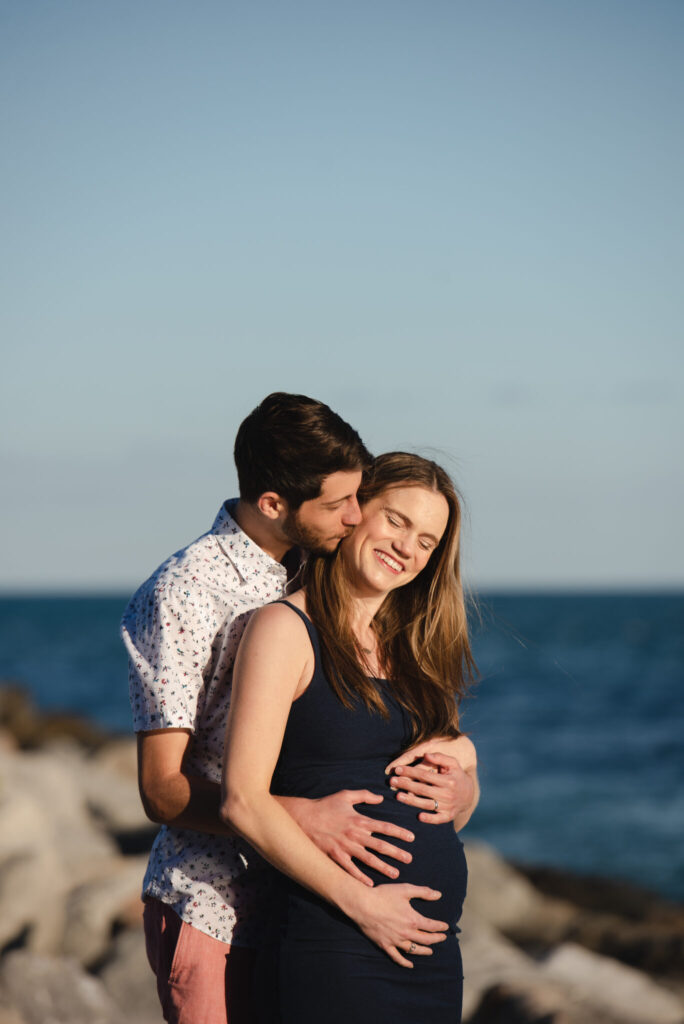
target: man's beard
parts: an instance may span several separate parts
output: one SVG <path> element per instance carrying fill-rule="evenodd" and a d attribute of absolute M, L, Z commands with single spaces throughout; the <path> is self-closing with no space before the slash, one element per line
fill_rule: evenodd
<path fill-rule="evenodd" d="M 301 523 L 297 511 L 289 511 L 282 526 L 286 537 L 292 544 L 304 549 L 313 555 L 326 555 L 334 553 L 343 538 L 350 535 L 354 527 L 348 528 L 343 535 L 327 537 L 318 531 Z"/>

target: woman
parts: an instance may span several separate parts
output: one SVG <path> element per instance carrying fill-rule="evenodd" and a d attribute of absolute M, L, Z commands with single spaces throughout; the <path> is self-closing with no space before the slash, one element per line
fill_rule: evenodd
<path fill-rule="evenodd" d="M 458 730 L 457 706 L 473 670 L 459 570 L 460 507 L 452 483 L 440 466 L 412 454 L 390 453 L 379 457 L 366 475 L 358 496 L 364 518 L 334 555 L 310 560 L 304 587 L 289 600 L 264 607 L 254 615 L 242 641 L 235 668 L 224 772 L 223 817 L 282 872 L 295 881 L 287 887 L 280 953 L 280 1001 L 284 1024 L 392 1020 L 393 1024 L 452 1023 L 460 1019 L 462 976 L 456 926 L 465 893 L 466 870 L 462 847 L 451 823 L 432 825 L 405 800 L 383 802 L 382 815 L 415 832 L 411 864 L 402 865 L 399 883 L 367 887 L 344 871 L 315 847 L 270 793 L 317 798 L 347 786 L 388 794 L 385 765 L 408 747 L 455 751 L 464 769 L 474 764 L 474 747 Z M 388 881 L 372 871 L 376 883 Z"/>

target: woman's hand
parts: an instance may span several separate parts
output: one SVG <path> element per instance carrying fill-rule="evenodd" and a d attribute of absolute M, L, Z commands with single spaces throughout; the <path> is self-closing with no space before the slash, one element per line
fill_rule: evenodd
<path fill-rule="evenodd" d="M 380 858 L 389 856 L 403 864 L 411 863 L 412 857 L 410 853 L 380 837 L 384 836 L 408 842 L 415 840 L 413 833 L 397 825 L 365 816 L 356 810 L 356 805 L 364 803 L 377 805 L 383 801 L 383 797 L 368 790 L 346 790 L 318 799 L 283 797 L 277 798 L 316 846 L 352 876 L 370 887 L 374 883 L 354 862 L 354 858 L 392 879 L 399 877 L 399 869 Z"/>
<path fill-rule="evenodd" d="M 416 899 L 435 901 L 441 899 L 441 893 L 433 889 L 404 883 L 380 885 L 370 890 L 357 886 L 353 899 L 349 905 L 342 908 L 358 925 L 364 933 L 394 961 L 401 966 L 412 968 L 414 964 L 402 954 L 421 955 L 432 955 L 431 946 L 447 939 L 448 923 L 426 917 L 414 909 L 409 901 Z"/>
<path fill-rule="evenodd" d="M 385 772 L 392 773 L 390 785 L 395 791 L 398 800 L 420 809 L 419 820 L 427 823 L 441 824 L 453 821 L 456 828 L 464 827 L 476 805 L 479 792 L 477 781 L 475 747 L 465 735 L 453 740 L 432 740 L 426 741 L 407 751 L 388 765 Z"/>

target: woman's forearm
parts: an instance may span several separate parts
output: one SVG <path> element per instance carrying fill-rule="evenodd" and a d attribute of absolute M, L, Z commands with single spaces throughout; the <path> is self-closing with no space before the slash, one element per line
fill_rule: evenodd
<path fill-rule="evenodd" d="M 245 793 L 243 788 L 239 793 L 227 787 L 221 805 L 220 816 L 223 822 L 244 837 L 267 860 L 281 872 L 336 906 L 349 916 L 354 916 L 356 907 L 365 887 L 354 879 L 317 848 L 274 796 L 269 793 Z"/>

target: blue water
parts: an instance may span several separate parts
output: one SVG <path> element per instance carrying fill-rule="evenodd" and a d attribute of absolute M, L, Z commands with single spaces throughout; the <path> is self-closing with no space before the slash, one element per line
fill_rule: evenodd
<path fill-rule="evenodd" d="M 523 861 L 569 867 L 579 871 L 629 879 L 680 900 L 684 899 L 684 595 L 509 594 L 481 596 L 481 622 L 474 621 L 474 644 L 482 679 L 465 705 L 463 723 L 478 747 L 483 797 L 467 833 L 493 842 L 503 853 Z M 125 655 L 118 638 L 118 625 L 127 597 L 0 598 L 0 679 L 23 682 L 41 708 L 77 710 L 116 732 L 130 730 Z"/>

